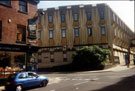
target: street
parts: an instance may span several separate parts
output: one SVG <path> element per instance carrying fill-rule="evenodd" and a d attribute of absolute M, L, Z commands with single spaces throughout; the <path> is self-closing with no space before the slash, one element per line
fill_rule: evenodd
<path fill-rule="evenodd" d="M 135 91 L 135 70 L 133 67 L 132 69 L 128 69 L 123 71 L 114 71 L 116 72 L 109 71 L 101 72 L 103 71 L 91 72 L 86 71 L 84 72 L 63 73 L 59 73 L 57 72 L 55 73 L 50 73 L 42 74 L 40 75 L 45 75 L 49 77 L 50 81 L 47 87 L 37 87 L 29 89 L 26 90 L 29 91 Z"/>

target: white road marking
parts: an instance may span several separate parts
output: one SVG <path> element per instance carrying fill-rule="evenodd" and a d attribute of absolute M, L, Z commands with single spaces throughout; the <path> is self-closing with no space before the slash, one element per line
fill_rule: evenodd
<path fill-rule="evenodd" d="M 87 80 L 87 81 L 92 79 L 85 79 L 83 80 Z"/>
<path fill-rule="evenodd" d="M 77 79 L 71 79 L 74 80 L 79 80 Z"/>
<path fill-rule="evenodd" d="M 84 81 L 86 82 L 82 82 L 74 84 L 74 86 L 80 85 L 88 82 L 89 81 Z"/>
<path fill-rule="evenodd" d="M 55 89 L 51 90 L 49 91 L 55 91 Z"/>

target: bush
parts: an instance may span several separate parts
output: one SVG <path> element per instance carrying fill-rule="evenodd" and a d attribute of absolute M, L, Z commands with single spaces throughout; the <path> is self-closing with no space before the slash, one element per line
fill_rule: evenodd
<path fill-rule="evenodd" d="M 101 69 L 106 65 L 108 57 L 110 54 L 111 53 L 110 50 L 101 48 L 97 46 L 92 46 L 88 47 L 89 46 L 85 47 L 84 47 L 76 51 L 72 56 L 73 60 L 72 65 L 77 68 L 80 69 L 90 68 L 93 69 Z"/>

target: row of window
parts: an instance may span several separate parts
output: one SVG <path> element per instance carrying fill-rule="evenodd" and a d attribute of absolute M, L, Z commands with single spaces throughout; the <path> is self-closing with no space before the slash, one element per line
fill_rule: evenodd
<path fill-rule="evenodd" d="M 19 0 L 19 11 L 22 12 L 27 13 L 27 4 L 26 0 Z M 11 1 L 9 0 L 0 0 L 0 4 L 3 5 L 7 6 L 11 6 Z"/>
<path fill-rule="evenodd" d="M 73 17 L 74 21 L 78 21 L 79 19 L 79 15 L 80 14 L 77 13 L 73 14 Z M 53 23 L 53 16 L 51 15 L 49 15 L 48 18 L 49 23 Z M 61 14 L 61 22 L 65 22 L 66 18 L 65 20 L 65 14 Z M 92 16 L 90 12 L 88 12 L 87 15 L 87 20 L 91 20 L 91 16 Z M 100 19 L 104 19 L 104 11 L 103 11 L 101 12 L 100 13 Z"/>
<path fill-rule="evenodd" d="M 50 56 L 50 62 L 54 62 L 55 61 L 54 58 L 54 53 L 51 53 Z M 65 61 L 66 63 L 67 59 L 67 53 L 65 52 L 63 52 L 63 61 Z M 41 63 L 42 62 L 41 57 L 39 60 L 38 58 L 38 62 Z"/>
<path fill-rule="evenodd" d="M 79 28 L 74 28 L 74 33 L 75 37 L 78 37 L 79 35 Z M 88 36 L 92 36 L 92 27 L 88 27 L 87 29 L 88 33 Z M 66 29 L 61 29 L 61 35 L 62 37 L 66 37 Z M 101 26 L 101 34 L 104 35 L 105 35 L 105 26 Z M 53 30 L 49 30 L 49 38 L 53 38 Z M 40 32 L 39 34 L 41 34 Z M 40 36 L 39 37 L 40 39 Z"/>
<path fill-rule="evenodd" d="M 67 61 L 67 55 L 65 51 L 63 54 L 63 61 Z M 54 62 L 54 56 L 53 52 L 50 56 L 51 63 L 52 62 Z"/>
<path fill-rule="evenodd" d="M 130 33 L 130 29 L 120 20 L 122 19 L 118 19 L 120 18 L 113 13 L 113 21 L 115 22 L 124 30 L 129 34 L 131 35 L 129 36 L 133 36 L 131 32 Z"/>

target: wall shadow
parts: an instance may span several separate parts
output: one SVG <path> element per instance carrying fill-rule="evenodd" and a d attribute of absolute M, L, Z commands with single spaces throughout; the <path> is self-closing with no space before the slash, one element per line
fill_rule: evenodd
<path fill-rule="evenodd" d="M 131 75 L 133 76 L 126 77 L 122 79 L 122 80 L 115 84 L 99 89 L 95 90 L 92 91 L 135 91 L 135 75 Z"/>

